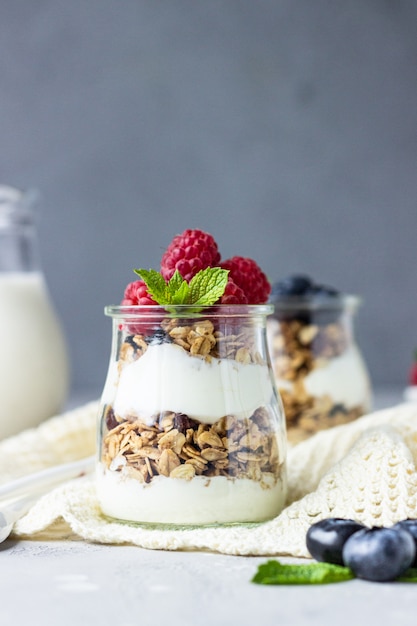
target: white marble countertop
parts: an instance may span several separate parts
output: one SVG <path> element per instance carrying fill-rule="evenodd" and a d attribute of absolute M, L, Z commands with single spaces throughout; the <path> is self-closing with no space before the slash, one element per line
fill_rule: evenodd
<path fill-rule="evenodd" d="M 236 625 L 242 626 L 292 624 L 297 626 L 371 624 L 386 626 L 401 623 L 408 624 L 415 615 L 416 587 L 412 584 L 372 583 L 358 580 L 321 586 L 260 586 L 249 582 L 262 558 L 235 557 L 201 552 L 165 552 L 145 550 L 130 546 L 109 546 L 75 542 L 8 541 L 0 547 L 2 564 L 2 590 L 0 608 L 0 623 L 5 626 L 30 624 L 46 626 L 145 626 L 156 624 L 191 626 Z"/>
<path fill-rule="evenodd" d="M 163 624 L 174 626 L 234 625 L 239 626 L 270 625 L 325 626 L 376 623 L 380 626 L 414 622 L 416 589 L 413 584 L 375 583 L 357 580 L 336 584 L 300 587 L 256 585 L 250 582 L 258 565 L 268 559 L 256 557 L 236 557 L 204 552 L 168 552 L 145 550 L 131 546 L 114 546 L 93 544 L 82 541 L 17 541 L 10 539 L 0 544 L 1 578 L 0 624 L 6 626 L 40 625 L 45 626 L 129 626 Z M 376 409 L 401 402 L 401 393 L 387 391 L 377 395 Z M 284 562 L 295 562 L 295 559 L 279 559 Z"/>

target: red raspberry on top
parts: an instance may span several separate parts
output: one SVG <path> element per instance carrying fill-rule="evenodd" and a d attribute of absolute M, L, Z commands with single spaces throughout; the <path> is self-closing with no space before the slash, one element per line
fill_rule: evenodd
<path fill-rule="evenodd" d="M 409 384 L 412 386 L 417 386 L 417 349 L 414 354 L 414 361 L 411 366 L 409 373 Z"/>
<path fill-rule="evenodd" d="M 219 265 L 224 269 L 229 270 L 229 277 L 244 293 L 247 299 L 247 304 L 261 304 L 267 302 L 271 289 L 271 285 L 264 273 L 255 261 L 245 257 L 235 256 L 223 262 Z"/>
<path fill-rule="evenodd" d="M 225 291 L 222 297 L 220 298 L 219 303 L 229 305 L 243 304 L 247 304 L 248 300 L 243 290 L 235 284 L 233 280 L 229 276 Z"/>
<path fill-rule="evenodd" d="M 124 297 L 121 303 L 123 306 L 144 305 L 153 305 L 157 304 L 148 293 L 146 283 L 142 280 L 138 280 L 130 283 L 126 286 L 124 293 Z"/>
<path fill-rule="evenodd" d="M 162 257 L 161 264 L 161 273 L 166 281 L 170 280 L 177 269 L 185 281 L 189 282 L 193 276 L 203 269 L 219 266 L 220 256 L 217 245 L 213 237 L 209 234 L 197 229 L 187 229 L 180 235 L 175 236 Z"/>

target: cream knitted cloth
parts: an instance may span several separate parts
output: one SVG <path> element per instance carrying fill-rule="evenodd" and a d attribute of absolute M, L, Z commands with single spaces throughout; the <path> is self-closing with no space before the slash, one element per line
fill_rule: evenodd
<path fill-rule="evenodd" d="M 238 555 L 287 555 L 306 557 L 305 534 L 311 523 L 330 516 L 353 518 L 369 525 L 389 525 L 406 517 L 417 517 L 417 404 L 410 403 L 373 413 L 349 424 L 324 431 L 290 449 L 288 456 L 288 503 L 283 512 L 274 520 L 257 525 L 177 530 L 159 530 L 108 521 L 100 513 L 96 498 L 93 478 L 78 479 L 56 488 L 41 498 L 22 519 L 15 524 L 14 537 L 45 539 L 81 538 L 91 541 L 117 544 L 128 543 L 151 549 L 203 549 Z M 95 450 L 97 402 L 92 402 L 75 410 L 49 420 L 36 429 L 30 430 L 0 443 L 0 483 L 33 471 L 93 454 Z"/>

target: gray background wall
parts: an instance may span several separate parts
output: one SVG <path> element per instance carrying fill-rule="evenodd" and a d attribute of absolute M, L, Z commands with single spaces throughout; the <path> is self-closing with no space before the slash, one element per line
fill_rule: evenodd
<path fill-rule="evenodd" d="M 4 0 L 0 4 L 0 182 L 41 190 L 39 231 L 44 270 L 70 344 L 74 388 L 102 389 L 110 348 L 110 322 L 102 316 L 104 304 L 118 303 L 135 266 L 157 267 L 163 250 L 173 235 L 188 227 L 200 227 L 215 235 L 224 257 L 238 254 L 254 257 L 273 280 L 296 271 L 308 272 L 321 281 L 363 296 L 364 303 L 357 320 L 357 332 L 375 384 L 403 385 L 417 339 L 417 3 L 413 0 L 210 0 L 70 0 Z"/>

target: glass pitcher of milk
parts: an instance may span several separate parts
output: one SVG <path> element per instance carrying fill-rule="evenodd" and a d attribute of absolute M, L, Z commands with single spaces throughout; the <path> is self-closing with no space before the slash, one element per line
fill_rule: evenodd
<path fill-rule="evenodd" d="M 0 439 L 13 435 L 27 428 L 36 426 L 44 420 L 60 411 L 67 396 L 69 377 L 69 370 L 66 346 L 62 330 L 52 304 L 40 265 L 37 247 L 37 234 L 29 195 L 10 187 L 0 185 Z"/>

